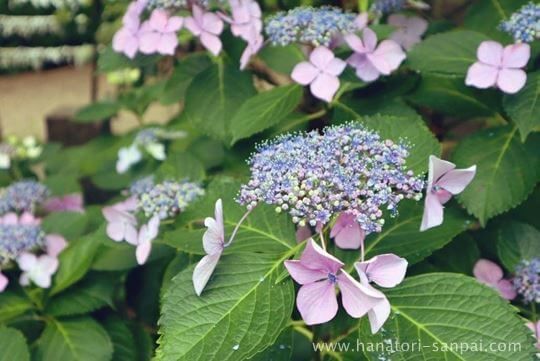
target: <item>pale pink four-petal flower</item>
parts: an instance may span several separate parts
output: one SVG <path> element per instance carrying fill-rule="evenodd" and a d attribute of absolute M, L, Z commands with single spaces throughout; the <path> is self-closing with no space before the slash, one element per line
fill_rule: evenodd
<path fill-rule="evenodd" d="M 51 284 L 51 278 L 58 268 L 59 264 L 58 259 L 47 254 L 37 256 L 30 253 L 22 253 L 17 259 L 18 266 L 23 271 L 20 277 L 19 283 L 23 286 L 28 286 L 32 282 L 42 288 L 49 288 Z"/>
<path fill-rule="evenodd" d="M 389 317 L 391 310 L 390 304 L 384 294 L 371 286 L 370 282 L 375 282 L 378 286 L 386 288 L 393 288 L 402 282 L 405 276 L 408 263 L 405 259 L 392 254 L 382 254 L 364 262 L 359 262 L 355 263 L 355 267 L 360 277 L 360 283 L 371 290 L 371 292 L 382 295 L 383 300 L 376 304 L 373 308 L 368 311 L 368 316 L 370 323 L 372 333 L 375 334 L 382 326 Z"/>
<path fill-rule="evenodd" d="M 465 82 L 467 85 L 483 89 L 492 87 L 496 87 L 507 93 L 512 94 L 516 93 L 524 87 L 527 77 L 526 73 L 522 70 L 526 65 L 530 58 L 530 48 L 529 44 L 523 43 L 509 45 L 503 48 L 501 44 L 494 41 L 484 41 L 480 45 L 477 51 L 478 61 L 473 64 L 468 70 Z"/>
<path fill-rule="evenodd" d="M 330 102 L 337 91 L 340 84 L 338 77 L 346 67 L 346 63 L 342 60 L 335 57 L 332 51 L 323 46 L 318 46 L 310 55 L 309 62 L 302 62 L 296 65 L 291 76 L 293 80 L 302 85 L 310 85 L 311 92 L 314 96 L 327 102 Z"/>
<path fill-rule="evenodd" d="M 174 55 L 174 52 L 178 44 L 178 40 L 176 32 L 182 28 L 183 22 L 183 18 L 176 16 L 169 16 L 166 11 L 159 9 L 155 9 L 152 13 L 148 21 L 142 24 L 140 31 L 140 42 L 139 49 L 142 53 L 147 54 L 159 53 L 165 55 Z"/>
<path fill-rule="evenodd" d="M 75 212 L 84 213 L 83 199 L 81 194 L 77 193 L 63 196 L 54 197 L 50 198 L 46 201 L 44 205 L 44 209 L 48 212 Z"/>
<path fill-rule="evenodd" d="M 398 68 L 406 56 L 399 44 L 392 40 L 385 40 L 377 45 L 378 40 L 376 34 L 370 28 L 365 28 L 362 33 L 362 39 L 354 34 L 349 34 L 345 36 L 345 40 L 354 53 L 348 58 L 347 62 L 356 69 L 356 73 L 359 78 L 367 83 L 375 80 L 381 75 L 388 75 Z"/>
<path fill-rule="evenodd" d="M 139 48 L 140 32 L 140 17 L 145 8 L 147 1 L 145 0 L 137 0 L 129 5 L 127 10 L 123 18 L 123 26 L 114 34 L 112 45 L 114 50 L 118 52 L 123 53 L 130 58 L 134 58 Z"/>
<path fill-rule="evenodd" d="M 192 16 L 185 19 L 185 27 L 194 35 L 200 38 L 200 40 L 204 47 L 210 51 L 213 55 L 217 56 L 220 52 L 222 48 L 222 44 L 219 36 L 223 30 L 224 25 L 220 17 L 213 13 L 204 11 L 201 7 L 194 5 L 192 9 Z"/>
<path fill-rule="evenodd" d="M 473 274 L 478 281 L 491 287 L 497 290 L 502 297 L 508 300 L 513 300 L 517 295 L 516 291 L 513 286 L 511 281 L 503 278 L 503 272 L 502 268 L 493 262 L 485 259 L 479 259 L 476 263 L 473 269 Z"/>
<path fill-rule="evenodd" d="M 136 259 L 138 264 L 141 265 L 145 264 L 151 252 L 152 245 L 152 241 L 158 236 L 159 230 L 160 220 L 158 216 L 153 216 L 147 224 L 142 225 L 138 232 L 128 234 L 126 238 L 127 242 L 135 246 L 136 246 Z"/>
<path fill-rule="evenodd" d="M 425 19 L 415 16 L 411 16 L 409 17 L 402 14 L 394 14 L 389 16 L 388 20 L 388 24 L 398 28 L 388 37 L 402 46 L 407 51 L 411 50 L 413 46 L 420 42 L 423 34 L 425 33 L 428 27 L 428 23 Z"/>
<path fill-rule="evenodd" d="M 356 220 L 356 216 L 351 213 L 341 213 L 338 217 L 331 231 L 330 236 L 334 239 L 335 243 L 339 248 L 346 249 L 357 249 L 361 247 L 365 238 L 365 231 L 361 229 L 360 225 Z"/>
<path fill-rule="evenodd" d="M 254 32 L 260 34 L 263 26 L 261 9 L 258 3 L 253 0 L 230 0 L 232 18 L 225 17 L 226 21 L 230 22 L 232 34 L 249 42 L 252 37 Z"/>
<path fill-rule="evenodd" d="M 136 208 L 131 208 L 131 201 L 129 202 L 124 202 L 111 206 L 103 207 L 102 212 L 107 222 L 106 232 L 109 238 L 117 242 L 120 242 L 128 239 L 132 240 L 137 238 L 137 221 L 134 215 L 130 212 Z"/>
<path fill-rule="evenodd" d="M 344 265 L 341 261 L 326 252 L 311 239 L 309 239 L 301 256 L 300 260 L 291 260 L 285 261 L 285 266 L 293 279 L 301 285 L 297 295 L 296 304 L 303 319 L 308 326 L 327 322 L 334 318 L 338 310 L 336 287 L 340 290 L 343 307 L 348 314 L 355 318 L 359 318 L 363 316 L 386 300 L 383 294 L 368 285 L 361 284 L 342 269 Z"/>
<path fill-rule="evenodd" d="M 466 169 L 455 169 L 455 164 L 438 158 L 432 155 L 429 158 L 429 171 L 426 192 L 424 212 L 420 230 L 424 231 L 430 228 L 440 225 L 443 221 L 443 216 L 444 204 L 450 200 L 452 196 L 461 193 L 473 179 L 476 173 L 476 165 L 472 166 Z"/>
<path fill-rule="evenodd" d="M 225 234 L 223 216 L 222 200 L 218 199 L 215 205 L 214 218 L 210 217 L 207 217 L 204 222 L 207 229 L 203 236 L 203 247 L 206 254 L 198 263 L 195 268 L 192 276 L 192 280 L 196 294 L 200 296 L 214 271 L 225 247 Z"/>

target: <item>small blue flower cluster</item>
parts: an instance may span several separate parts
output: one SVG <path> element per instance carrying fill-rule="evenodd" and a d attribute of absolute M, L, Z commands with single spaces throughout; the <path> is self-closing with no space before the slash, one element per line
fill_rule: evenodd
<path fill-rule="evenodd" d="M 184 0 L 149 0 L 148 5 L 147 3 L 147 8 L 152 9 L 169 9 L 173 10 L 184 9 L 188 8 L 190 4 L 195 4 L 204 7 L 208 7 L 209 0 L 190 0 L 192 1 Z"/>
<path fill-rule="evenodd" d="M 515 276 L 513 282 L 514 287 L 518 293 L 523 297 L 526 302 L 531 302 L 540 303 L 540 258 L 534 258 L 529 261 L 525 260 L 520 262 L 516 268 Z"/>
<path fill-rule="evenodd" d="M 0 266 L 18 257 L 23 252 L 32 250 L 43 246 L 45 235 L 40 226 L 36 225 L 6 224 L 0 224 Z"/>
<path fill-rule="evenodd" d="M 149 128 L 141 130 L 140 130 L 135 137 L 134 142 L 136 144 L 141 146 L 145 146 L 151 144 L 153 144 L 159 142 L 159 136 L 158 134 L 160 130 L 159 128 Z"/>
<path fill-rule="evenodd" d="M 394 217 L 397 212 L 397 205 L 403 198 L 421 199 L 424 182 L 405 167 L 406 159 L 409 155 L 407 146 L 383 139 L 376 133 L 353 123 L 326 128 L 324 135 L 315 132 L 282 136 L 271 142 L 267 142 L 257 147 L 257 151 L 248 162 L 252 175 L 249 182 L 241 187 L 237 201 L 250 209 L 254 207 L 260 202 L 276 205 L 276 212 L 287 211 L 292 217 L 293 222 L 300 226 L 309 225 L 314 226 L 327 224 L 334 216 L 345 211 L 355 214 L 357 221 L 366 233 L 380 232 L 384 223 L 382 207 L 386 208 Z"/>
<path fill-rule="evenodd" d="M 160 219 L 164 219 L 175 216 L 184 209 L 197 198 L 204 195 L 204 191 L 199 184 L 184 180 L 180 182 L 167 180 L 155 185 L 145 192 L 139 194 L 138 199 L 138 208 L 143 212 L 145 216 L 149 218 L 157 215 Z"/>
<path fill-rule="evenodd" d="M 132 183 L 129 189 L 130 194 L 138 197 L 144 193 L 151 191 L 155 184 L 154 177 L 155 176 L 151 175 L 137 180 Z"/>
<path fill-rule="evenodd" d="M 371 5 L 371 11 L 376 13 L 380 15 L 388 14 L 402 10 L 407 4 L 407 0 L 378 0 Z"/>
<path fill-rule="evenodd" d="M 300 7 L 284 12 L 277 13 L 269 18 L 266 22 L 265 31 L 273 45 L 278 45 L 283 46 L 297 42 L 309 44 L 316 46 L 322 45 L 328 46 L 333 38 L 339 34 L 345 34 L 354 32 L 357 28 L 355 21 L 358 15 L 354 13 L 346 13 L 338 8 L 328 6 L 324 6 L 319 8 L 307 7 Z"/>
<path fill-rule="evenodd" d="M 529 43 L 540 37 L 540 4 L 533 4 L 532 2 L 523 6 L 516 12 L 511 15 L 510 19 L 501 23 L 499 27 L 502 31 L 509 33 L 513 37 L 516 42 L 522 42 Z"/>
<path fill-rule="evenodd" d="M 3 190 L 0 194 L 0 214 L 4 214 L 8 212 L 22 212 L 27 211 L 32 213 L 37 205 L 45 201 L 50 195 L 49 189 L 44 185 L 33 180 L 24 180 L 12 184 Z"/>

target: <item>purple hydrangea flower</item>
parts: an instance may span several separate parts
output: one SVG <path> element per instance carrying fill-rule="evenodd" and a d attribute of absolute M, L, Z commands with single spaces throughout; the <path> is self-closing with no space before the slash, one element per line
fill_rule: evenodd
<path fill-rule="evenodd" d="M 209 0 L 189 0 L 191 1 L 185 0 L 149 0 L 147 6 L 150 10 L 157 9 L 163 9 L 174 10 L 185 9 L 189 8 L 190 4 L 194 4 L 203 7 L 208 7 Z"/>
<path fill-rule="evenodd" d="M 540 258 L 533 258 L 531 261 L 525 260 L 521 261 L 516 268 L 515 276 L 513 282 L 515 288 L 518 294 L 522 296 L 526 302 L 540 303 Z"/>
<path fill-rule="evenodd" d="M 132 183 L 129 189 L 129 194 L 137 197 L 143 194 L 148 192 L 154 187 L 155 183 L 154 177 L 155 176 L 151 175 L 137 180 Z"/>
<path fill-rule="evenodd" d="M 522 7 L 516 12 L 511 15 L 510 19 L 502 22 L 499 27 L 503 31 L 508 33 L 513 37 L 516 42 L 520 42 L 531 43 L 536 39 L 540 38 L 540 4 L 535 4 L 531 2 Z"/>
<path fill-rule="evenodd" d="M 373 3 L 371 7 L 371 11 L 382 15 L 400 11 L 400 10 L 404 9 L 407 4 L 407 0 L 378 0 Z"/>
<path fill-rule="evenodd" d="M 260 202 L 275 205 L 277 212 L 288 212 L 298 226 L 319 226 L 327 224 L 333 217 L 343 212 L 353 215 L 365 233 L 380 232 L 384 223 L 383 209 L 387 209 L 395 216 L 398 203 L 405 198 L 420 199 L 424 183 L 422 179 L 414 176 L 413 172 L 408 170 L 405 163 L 409 153 L 406 145 L 383 139 L 376 133 L 353 123 L 326 128 L 323 135 L 316 132 L 281 136 L 274 141 L 264 143 L 257 147 L 257 151 L 248 162 L 251 168 L 252 176 L 248 183 L 242 186 L 237 201 L 251 209 Z"/>
<path fill-rule="evenodd" d="M 49 197 L 50 193 L 49 189 L 44 185 L 33 180 L 23 180 L 12 184 L 3 190 L 0 194 L 0 214 L 4 214 L 8 212 L 33 212 L 36 206 L 44 202 Z"/>
<path fill-rule="evenodd" d="M 359 27 L 357 20 L 359 14 L 343 12 L 340 8 L 325 6 L 319 8 L 307 7 L 300 7 L 292 9 L 286 12 L 279 12 L 269 18 L 266 22 L 265 31 L 269 38 L 270 42 L 274 45 L 284 46 L 289 44 L 299 42 L 319 46 L 321 45 L 328 46 L 335 36 L 355 32 Z"/>
<path fill-rule="evenodd" d="M 25 213 L 19 217 L 15 213 L 10 213 L 0 218 L 0 265 L 4 264 L 16 258 L 21 254 L 38 248 L 42 248 L 45 244 L 45 234 L 42 230 L 39 220 L 29 213 Z"/>
<path fill-rule="evenodd" d="M 191 182 L 185 180 L 180 182 L 167 180 L 156 185 L 148 191 L 139 195 L 138 200 L 138 209 L 142 211 L 149 218 L 157 215 L 160 219 L 164 219 L 175 216 L 184 209 L 197 198 L 203 195 L 204 191 L 199 184 Z"/>

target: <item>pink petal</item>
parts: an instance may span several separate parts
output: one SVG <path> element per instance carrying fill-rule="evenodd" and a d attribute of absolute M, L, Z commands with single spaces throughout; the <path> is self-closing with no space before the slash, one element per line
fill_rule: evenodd
<path fill-rule="evenodd" d="M 195 291 L 198 296 L 200 296 L 205 287 L 214 271 L 221 256 L 221 253 L 215 253 L 217 254 L 208 255 L 204 256 L 198 263 L 193 271 L 192 280 Z"/>
<path fill-rule="evenodd" d="M 24 272 L 20 275 L 19 282 L 21 286 L 26 286 L 30 285 L 30 279 L 28 273 Z"/>
<path fill-rule="evenodd" d="M 405 15 L 401 14 L 393 14 L 389 16 L 387 21 L 389 25 L 391 25 L 398 28 L 405 27 L 408 23 L 407 18 Z"/>
<path fill-rule="evenodd" d="M 367 58 L 367 56 L 363 54 L 355 53 L 348 58 L 348 63 L 356 69 L 356 74 L 358 78 L 365 82 L 370 82 L 376 80 L 380 76 L 380 72 L 372 64 Z"/>
<path fill-rule="evenodd" d="M 473 269 L 473 273 L 476 279 L 480 282 L 490 286 L 496 286 L 503 277 L 503 272 L 502 268 L 493 262 L 485 259 L 479 259 L 476 263 Z"/>
<path fill-rule="evenodd" d="M 497 286 L 496 286 L 500 294 L 504 299 L 511 300 L 515 299 L 517 297 L 517 293 L 511 281 L 505 279 L 498 281 Z"/>
<path fill-rule="evenodd" d="M 200 26 L 193 17 L 189 17 L 185 19 L 185 27 L 195 36 L 200 36 L 202 32 L 202 28 Z"/>
<path fill-rule="evenodd" d="M 2 217 L 1 218 L 1 224 L 12 225 L 18 224 L 19 223 L 19 219 L 16 213 L 9 212 Z"/>
<path fill-rule="evenodd" d="M 83 203 L 83 199 L 81 194 L 72 194 L 61 197 L 56 197 L 48 199 L 44 206 L 45 210 L 49 212 L 69 211 L 76 212 L 84 213 Z"/>
<path fill-rule="evenodd" d="M 371 54 L 367 54 L 367 58 L 378 71 L 384 75 L 388 75 L 395 70 L 396 70 L 406 57 L 406 55 L 402 49 L 399 44 L 394 41 L 390 40 L 383 40 L 380 44 L 375 51 Z"/>
<path fill-rule="evenodd" d="M 19 268 L 23 271 L 29 271 L 33 269 L 36 266 L 37 262 L 37 258 L 34 254 L 28 253 L 23 253 L 17 258 L 17 262 L 19 266 Z"/>
<path fill-rule="evenodd" d="M 322 270 L 309 268 L 299 260 L 289 260 L 284 262 L 284 265 L 291 276 L 295 281 L 301 285 L 312 283 L 321 280 L 328 278 L 328 272 Z"/>
<path fill-rule="evenodd" d="M 56 257 L 67 247 L 67 243 L 65 239 L 61 235 L 55 234 L 50 234 L 45 237 L 46 241 L 46 246 L 47 254 L 52 257 Z"/>
<path fill-rule="evenodd" d="M 214 35 L 220 35 L 223 30 L 224 25 L 222 20 L 215 14 L 211 13 L 205 13 L 203 17 L 203 21 L 202 26 L 205 32 L 208 32 Z"/>
<path fill-rule="evenodd" d="M 175 32 L 181 29 L 182 28 L 184 19 L 182 17 L 174 16 L 169 18 L 167 25 L 165 29 L 165 32 Z"/>
<path fill-rule="evenodd" d="M 430 191 L 435 183 L 438 182 L 441 177 L 448 172 L 452 170 L 456 167 L 454 163 L 441 159 L 431 154 L 429 158 L 428 173 L 428 179 L 427 190 Z"/>
<path fill-rule="evenodd" d="M 298 227 L 296 233 L 296 238 L 297 242 L 301 242 L 310 238 L 311 238 L 312 234 L 311 230 L 308 226 L 304 226 L 302 227 Z"/>
<path fill-rule="evenodd" d="M 134 211 L 136 210 L 138 206 L 138 202 L 137 197 L 133 196 L 129 198 L 122 202 L 117 203 L 111 206 L 113 208 L 119 211 L 127 212 Z"/>
<path fill-rule="evenodd" d="M 222 199 L 217 199 L 215 206 L 215 219 L 208 216 L 205 220 L 205 225 L 207 229 L 203 236 L 203 247 L 206 253 L 209 254 L 221 253 L 223 251 L 225 239 L 224 232 L 223 216 L 222 203 Z"/>
<path fill-rule="evenodd" d="M 500 66 L 502 62 L 503 52 L 503 47 L 500 43 L 493 41 L 483 41 L 479 46 L 477 50 L 477 57 L 482 63 L 496 67 Z"/>
<path fill-rule="evenodd" d="M 338 307 L 334 284 L 327 280 L 317 282 L 301 286 L 298 292 L 296 302 L 298 310 L 307 325 L 313 325 L 327 322 L 334 318 L 337 313 Z"/>
<path fill-rule="evenodd" d="M 158 216 L 153 216 L 149 221 L 147 225 L 148 233 L 148 237 L 150 240 L 154 240 L 158 235 L 160 223 L 160 220 Z"/>
<path fill-rule="evenodd" d="M 361 228 L 356 219 L 355 215 L 348 213 L 341 213 L 338 218 L 333 228 L 332 228 L 330 236 L 333 237 L 336 244 L 339 248 L 346 249 L 358 249 L 361 245 L 365 237 L 365 232 Z"/>
<path fill-rule="evenodd" d="M 333 58 L 328 64 L 325 69 L 325 72 L 331 75 L 335 76 L 339 76 L 344 70 L 346 66 L 346 62 L 338 58 Z"/>
<path fill-rule="evenodd" d="M 107 224 L 106 231 L 107 236 L 113 240 L 117 242 L 118 242 L 122 241 L 125 237 L 126 229 L 125 223 L 119 222 L 112 222 Z"/>
<path fill-rule="evenodd" d="M 145 32 L 140 36 L 139 45 L 139 49 L 142 53 L 147 54 L 152 54 L 157 52 L 159 43 L 161 38 L 161 34 L 157 32 Z"/>
<path fill-rule="evenodd" d="M 391 288 L 396 286 L 402 282 L 405 276 L 408 264 L 405 259 L 393 254 L 381 254 L 365 262 L 358 262 L 354 264 L 359 273 L 361 271 L 366 274 L 369 281 L 373 282 L 382 287 Z"/>
<path fill-rule="evenodd" d="M 352 276 L 345 272 L 342 272 L 338 277 L 338 283 L 341 293 L 343 306 L 349 315 L 355 318 L 361 318 L 380 302 L 380 301 L 386 297 L 380 292 L 369 286 L 364 285 L 355 280 Z"/>
<path fill-rule="evenodd" d="M 136 259 L 138 264 L 141 265 L 145 264 L 151 252 L 152 244 L 150 241 L 146 241 L 139 244 L 136 249 Z"/>
<path fill-rule="evenodd" d="M 473 86 L 477 88 L 484 89 L 494 86 L 496 84 L 498 73 L 498 68 L 478 62 L 469 67 L 466 78 L 465 84 L 469 86 Z"/>
<path fill-rule="evenodd" d="M 377 36 L 375 32 L 369 28 L 365 28 L 362 33 L 362 41 L 366 50 L 369 52 L 373 52 L 375 49 L 377 45 Z"/>
<path fill-rule="evenodd" d="M 323 46 L 319 46 L 312 51 L 310 55 L 310 62 L 317 68 L 322 71 L 326 69 L 330 62 L 335 58 L 333 52 L 327 48 Z"/>
<path fill-rule="evenodd" d="M 367 26 L 369 19 L 369 15 L 367 12 L 363 12 L 358 15 L 354 21 L 354 23 L 358 30 L 362 30 L 363 29 Z"/>
<path fill-rule="evenodd" d="M 416 35 L 419 37 L 423 35 L 426 31 L 428 27 L 428 22 L 424 19 L 420 17 L 414 16 L 412 16 L 407 19 L 406 26 L 407 32 L 412 35 Z"/>
<path fill-rule="evenodd" d="M 162 35 L 157 46 L 157 49 L 160 54 L 167 55 L 174 55 L 176 47 L 177 47 L 178 43 L 178 39 L 175 33 L 167 33 Z"/>
<path fill-rule="evenodd" d="M 502 69 L 499 73 L 497 81 L 497 86 L 504 92 L 510 94 L 514 94 L 521 90 L 525 86 L 527 78 L 526 73 L 522 70 L 518 69 Z"/>
<path fill-rule="evenodd" d="M 336 274 L 341 268 L 344 264 L 339 260 L 322 249 L 313 239 L 309 239 L 303 252 L 300 259 L 301 263 L 306 267 L 315 270 L 319 270 L 328 273 Z"/>
<path fill-rule="evenodd" d="M 385 298 L 380 300 L 368 313 L 372 335 L 373 334 L 377 333 L 384 324 L 388 318 L 391 311 L 391 307 L 389 301 Z"/>
<path fill-rule="evenodd" d="M 405 32 L 401 30 L 397 30 L 391 34 L 389 38 L 390 39 L 394 41 L 403 47 L 407 51 L 411 49 L 415 45 L 421 41 L 421 38 L 418 36 L 412 35 Z"/>
<path fill-rule="evenodd" d="M 465 169 L 454 169 L 449 171 L 440 178 L 435 184 L 443 188 L 454 195 L 461 193 L 473 179 L 476 173 L 476 167 L 475 165 Z"/>
<path fill-rule="evenodd" d="M 149 24 L 152 29 L 159 32 L 165 32 L 168 20 L 168 16 L 167 12 L 161 9 L 155 9 L 151 14 L 151 15 L 149 19 Z"/>
<path fill-rule="evenodd" d="M 443 205 L 449 201 L 452 197 L 452 193 L 449 192 L 444 189 L 440 189 L 435 192 L 434 193 L 432 189 L 432 193 L 436 196 L 439 201 L 441 205 Z"/>
<path fill-rule="evenodd" d="M 9 280 L 5 275 L 0 272 L 0 293 L 4 291 L 7 287 L 9 283 Z"/>
<path fill-rule="evenodd" d="M 44 274 L 48 274 L 49 276 L 53 274 L 57 271 L 59 264 L 58 260 L 56 257 L 52 257 L 48 255 L 43 255 L 38 258 L 39 268 L 42 270 Z"/>
<path fill-rule="evenodd" d="M 424 231 L 442 224 L 443 220 L 443 207 L 437 197 L 430 192 L 427 192 L 425 199 L 425 203 L 423 217 L 420 229 L 420 231 Z"/>
<path fill-rule="evenodd" d="M 216 36 L 206 32 L 203 32 L 200 38 L 201 42 L 205 48 L 209 50 L 214 56 L 217 56 L 220 52 L 222 48 L 222 44 L 220 39 Z"/>
<path fill-rule="evenodd" d="M 502 62 L 502 66 L 508 68 L 521 68 L 526 66 L 530 58 L 531 52 L 529 44 L 523 43 L 519 43 L 517 44 L 509 45 L 504 48 Z"/>
<path fill-rule="evenodd" d="M 40 223 L 34 216 L 34 215 L 28 212 L 24 212 L 19 218 L 19 222 L 18 223 L 22 225 L 35 225 Z"/>
<path fill-rule="evenodd" d="M 354 52 L 359 53 L 364 53 L 368 52 L 361 39 L 356 35 L 354 34 L 348 34 L 343 37 L 345 41 Z"/>
<path fill-rule="evenodd" d="M 136 228 L 133 225 L 129 224 L 125 224 L 124 227 L 124 235 L 123 239 L 125 239 L 127 243 L 136 246 L 141 243 L 139 239 L 139 235 Z"/>
<path fill-rule="evenodd" d="M 317 76 L 310 86 L 311 93 L 316 97 L 327 102 L 331 102 L 333 97 L 339 88 L 340 83 L 338 77 L 324 73 Z"/>
<path fill-rule="evenodd" d="M 320 72 L 315 66 L 308 62 L 301 62 L 295 66 L 292 72 L 291 77 L 294 81 L 302 85 L 307 85 L 313 82 L 314 80 Z"/>

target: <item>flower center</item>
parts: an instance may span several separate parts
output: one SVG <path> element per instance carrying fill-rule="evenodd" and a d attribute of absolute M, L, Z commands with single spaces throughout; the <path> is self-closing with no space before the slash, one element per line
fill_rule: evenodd
<path fill-rule="evenodd" d="M 332 273 L 328 273 L 328 279 L 332 284 L 336 284 L 337 282 L 337 277 L 336 275 Z"/>

